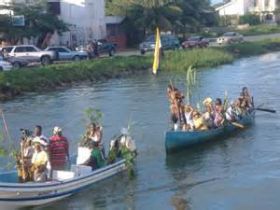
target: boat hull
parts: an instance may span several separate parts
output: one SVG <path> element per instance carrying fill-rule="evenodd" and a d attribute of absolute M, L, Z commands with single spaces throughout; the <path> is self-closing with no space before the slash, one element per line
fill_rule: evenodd
<path fill-rule="evenodd" d="M 43 183 L 14 183 L 0 182 L 0 209 L 4 209 L 17 208 L 21 207 L 42 205 L 57 201 L 74 194 L 86 188 L 99 181 L 103 180 L 120 172 L 126 170 L 125 161 L 121 160 L 113 164 L 100 169 L 94 171 L 86 175 L 80 176 L 73 179 L 68 180 L 64 181 L 55 181 Z M 16 172 L 12 172 L 14 177 L 15 173 Z M 6 175 L 9 176 L 8 172 Z"/>
<path fill-rule="evenodd" d="M 210 141 L 221 138 L 225 138 L 237 131 L 243 129 L 238 127 L 231 124 L 215 129 L 213 129 L 205 131 L 194 131 L 190 132 L 182 131 L 170 131 L 166 132 L 165 137 L 165 144 L 166 152 L 168 153 L 176 151 L 195 145 Z M 255 112 L 254 111 L 248 115 L 244 116 L 238 123 L 244 125 L 245 127 L 249 126 L 254 123 L 255 116 Z"/>

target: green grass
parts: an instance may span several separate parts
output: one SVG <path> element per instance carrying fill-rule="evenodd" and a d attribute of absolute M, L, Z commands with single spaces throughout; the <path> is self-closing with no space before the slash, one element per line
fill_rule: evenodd
<path fill-rule="evenodd" d="M 241 30 L 235 30 L 235 31 L 240 33 L 246 36 L 257 35 L 271 34 L 276 33 L 280 33 L 280 26 L 276 25 L 262 24 L 263 25 L 249 26 L 248 28 Z"/>
<path fill-rule="evenodd" d="M 208 48 L 206 49 L 199 49 L 180 51 L 171 52 L 167 53 L 162 62 L 161 67 L 163 70 L 172 71 L 187 71 L 190 65 L 196 68 L 213 67 L 223 64 L 232 62 L 234 60 L 234 56 L 230 54 L 225 52 L 221 49 L 216 49 Z"/>
<path fill-rule="evenodd" d="M 24 69 L 16 71 L 2 72 L 0 74 L 0 100 L 12 98 L 21 93 L 28 92 L 37 92 L 50 90 L 77 82 L 88 81 L 101 81 L 107 79 L 120 77 L 129 74 L 131 75 L 140 71 L 151 69 L 152 63 L 152 55 L 147 56 L 141 56 L 119 57 L 99 59 L 94 60 L 63 64 L 57 64 L 43 67 Z M 161 71 L 187 71 L 190 65 L 196 68 L 205 68 L 205 69 L 232 62 L 237 58 L 261 54 L 274 51 L 280 51 L 280 39 L 272 39 L 255 42 L 246 42 L 222 47 L 188 50 L 182 50 L 165 52 L 165 56 L 161 59 Z"/>
<path fill-rule="evenodd" d="M 152 61 L 150 57 L 131 56 L 129 57 L 115 57 L 111 59 L 102 59 L 63 64 L 57 64 L 43 67 L 23 69 L 15 71 L 3 72 L 0 73 L 0 99 L 10 98 L 10 95 L 15 95 L 24 92 L 34 92 L 47 90 L 73 83 L 83 81 L 96 81 L 118 77 L 128 73 L 130 74 L 138 72 L 136 71 L 146 70 Z"/>

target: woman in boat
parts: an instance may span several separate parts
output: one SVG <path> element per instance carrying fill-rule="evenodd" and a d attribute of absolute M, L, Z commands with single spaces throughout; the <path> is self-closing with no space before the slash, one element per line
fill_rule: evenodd
<path fill-rule="evenodd" d="M 175 131 L 178 130 L 179 126 L 179 110 L 177 104 L 173 103 L 170 105 L 171 119 L 173 131 L 174 129 Z"/>
<path fill-rule="evenodd" d="M 200 113 L 196 110 L 194 110 L 193 113 L 192 117 L 194 125 L 195 130 L 199 130 L 201 131 L 208 130 L 207 124 L 206 123 L 204 119 Z"/>
<path fill-rule="evenodd" d="M 98 169 L 104 166 L 105 166 L 106 163 L 103 155 L 99 147 L 99 142 L 95 141 L 92 141 L 92 143 L 90 147 L 92 151 L 91 150 L 91 155 L 89 160 L 84 164 L 92 167 L 92 170 Z"/>
<path fill-rule="evenodd" d="M 50 137 L 49 150 L 49 154 L 51 166 L 52 170 L 64 170 L 68 167 L 67 166 L 69 159 L 69 144 L 67 138 L 62 135 L 62 130 L 60 127 L 56 126 L 53 130 L 53 136 Z"/>
<path fill-rule="evenodd" d="M 219 98 L 217 98 L 215 102 L 214 111 L 214 125 L 217 127 L 219 127 L 223 125 L 224 119 L 223 115 L 224 111 L 223 109 L 222 100 Z"/>
<path fill-rule="evenodd" d="M 183 127 L 183 130 L 188 131 L 193 131 L 194 129 L 194 125 L 192 117 L 193 109 L 191 106 L 192 105 L 185 105 L 184 112 L 185 117 L 186 121 L 186 125 L 185 123 L 186 128 L 184 129 Z"/>
<path fill-rule="evenodd" d="M 209 129 L 213 128 L 214 126 L 214 113 L 212 101 L 212 98 L 208 97 L 203 101 L 203 104 L 205 108 L 205 112 L 203 113 L 203 117 L 206 122 Z"/>
<path fill-rule="evenodd" d="M 47 165 L 49 161 L 48 155 L 44 149 L 43 150 L 43 146 L 41 143 L 41 139 L 39 137 L 33 138 L 34 148 L 35 151 L 32 157 L 33 178 L 33 180 L 36 182 L 43 182 L 47 181 Z"/>

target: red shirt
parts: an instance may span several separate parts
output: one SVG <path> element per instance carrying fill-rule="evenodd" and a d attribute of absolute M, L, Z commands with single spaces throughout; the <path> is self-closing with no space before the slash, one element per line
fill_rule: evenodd
<path fill-rule="evenodd" d="M 67 161 L 67 159 L 69 152 L 69 146 L 68 141 L 65 137 L 56 135 L 51 137 L 50 136 L 49 151 L 49 156 L 52 168 L 57 169 L 55 168 L 59 168 L 63 169 Z"/>

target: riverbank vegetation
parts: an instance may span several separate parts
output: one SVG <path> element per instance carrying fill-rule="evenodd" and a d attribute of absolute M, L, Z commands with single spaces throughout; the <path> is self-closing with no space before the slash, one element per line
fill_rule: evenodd
<path fill-rule="evenodd" d="M 0 72 L 0 100 L 10 99 L 25 92 L 38 92 L 50 90 L 86 81 L 96 82 L 105 80 L 144 72 L 150 69 L 152 65 L 152 55 L 145 56 L 136 56 L 122 57 L 118 56 L 111 58 L 96 59 L 87 61 L 67 63 L 68 64 L 56 64 L 48 66 L 32 68 L 6 72 Z M 235 59 L 248 56 L 261 54 L 274 51 L 280 51 L 280 39 L 272 39 L 256 42 L 248 42 L 220 47 L 216 47 L 200 49 L 187 50 L 167 51 L 161 61 L 161 71 L 187 71 L 191 65 L 195 68 L 209 68 L 224 64 L 233 62 Z"/>

